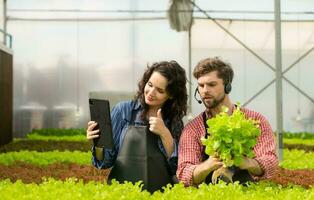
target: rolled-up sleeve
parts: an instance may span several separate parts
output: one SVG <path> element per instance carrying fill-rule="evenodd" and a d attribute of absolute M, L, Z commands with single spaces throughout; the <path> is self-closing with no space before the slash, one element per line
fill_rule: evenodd
<path fill-rule="evenodd" d="M 178 163 L 177 176 L 180 182 L 181 182 L 186 186 L 190 186 L 194 185 L 193 180 L 193 173 L 197 165 L 199 165 L 202 161 L 202 146 L 200 142 L 200 138 L 197 132 L 201 132 L 201 131 L 205 132 L 205 128 L 201 126 L 202 124 L 201 120 L 197 118 L 195 122 L 194 120 L 194 125 L 191 123 L 186 126 L 183 131 L 180 140 L 179 144 Z M 195 127 L 196 124 L 199 124 L 199 126 Z"/>
<path fill-rule="evenodd" d="M 258 137 L 256 146 L 254 147 L 255 157 L 254 159 L 258 162 L 260 166 L 264 173 L 260 176 L 253 176 L 253 178 L 258 180 L 261 179 L 267 179 L 272 177 L 275 173 L 278 166 L 278 158 L 276 154 L 276 145 L 273 132 L 269 123 L 264 116 L 260 116 L 259 120 L 260 122 L 259 127 L 260 125 L 261 135 Z"/>
<path fill-rule="evenodd" d="M 101 148 L 100 150 L 104 152 L 102 152 L 103 156 L 103 160 L 97 160 L 96 155 L 96 147 L 93 146 L 92 149 L 92 163 L 96 168 L 101 169 L 105 169 L 109 168 L 113 166 L 114 162 L 116 156 L 114 151 L 110 149 L 105 149 Z"/>

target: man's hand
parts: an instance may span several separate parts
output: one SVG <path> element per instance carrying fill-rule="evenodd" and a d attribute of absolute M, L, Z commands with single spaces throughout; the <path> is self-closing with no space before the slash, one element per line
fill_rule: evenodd
<path fill-rule="evenodd" d="M 245 157 L 243 157 L 241 164 L 239 166 L 240 169 L 244 170 L 248 170 L 251 166 L 250 165 L 251 163 L 249 158 Z"/>
<path fill-rule="evenodd" d="M 212 183 L 215 184 L 220 180 L 222 180 L 227 183 L 229 183 L 233 182 L 232 178 L 234 174 L 229 168 L 225 167 L 220 167 L 220 168 L 214 171 L 212 177 Z"/>
<path fill-rule="evenodd" d="M 257 175 L 258 176 L 263 174 L 263 170 L 261 169 L 259 164 L 258 163 L 255 159 L 247 158 L 249 157 L 243 157 L 243 160 L 239 166 L 240 169 L 244 170 L 248 170 L 249 173 L 255 175 Z"/>
<path fill-rule="evenodd" d="M 194 184 L 199 184 L 205 180 L 209 173 L 223 166 L 223 163 L 216 157 L 212 157 L 212 156 L 197 166 L 193 172 L 193 180 Z"/>
<path fill-rule="evenodd" d="M 219 158 L 211 156 L 204 162 L 209 170 L 209 172 L 211 172 L 218 169 L 219 168 L 223 166 L 223 164 Z"/>

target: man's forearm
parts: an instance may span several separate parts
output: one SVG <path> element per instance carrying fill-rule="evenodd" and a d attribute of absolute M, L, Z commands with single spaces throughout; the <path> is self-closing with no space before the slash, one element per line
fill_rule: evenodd
<path fill-rule="evenodd" d="M 244 158 L 243 164 L 240 167 L 240 169 L 244 169 L 248 170 L 249 173 L 253 175 L 259 176 L 263 174 L 264 173 L 258 162 L 254 159 L 248 158 Z"/>
<path fill-rule="evenodd" d="M 204 181 L 209 173 L 212 171 L 210 170 L 205 162 L 204 162 L 200 164 L 194 169 L 193 174 L 193 183 L 197 185 Z"/>
<path fill-rule="evenodd" d="M 221 167 L 223 164 L 219 159 L 214 157 L 211 157 L 209 158 L 200 164 L 194 169 L 193 174 L 193 183 L 195 184 L 199 184 L 205 180 L 209 173 Z"/>

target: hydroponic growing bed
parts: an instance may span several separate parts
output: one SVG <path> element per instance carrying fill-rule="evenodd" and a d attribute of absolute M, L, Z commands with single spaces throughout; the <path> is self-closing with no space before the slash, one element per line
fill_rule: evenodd
<path fill-rule="evenodd" d="M 284 160 L 281 162 L 276 174 L 271 180 L 266 180 L 246 186 L 239 185 L 236 183 L 227 185 L 223 183 L 215 185 L 207 185 L 203 184 L 198 187 L 191 187 L 185 188 L 180 184 L 169 186 L 161 191 L 151 194 L 146 191 L 142 191 L 139 183 L 134 185 L 130 183 L 115 183 L 109 186 L 105 183 L 110 170 L 98 170 L 91 165 L 91 161 L 90 144 L 85 140 L 84 131 L 77 134 L 68 135 L 64 134 L 54 135 L 49 134 L 44 136 L 37 132 L 36 134 L 29 134 L 28 139 L 21 140 L 17 140 L 7 145 L 0 147 L 0 193 L 1 199 L 73 199 L 168 199 L 268 199 L 314 199 L 314 154 L 311 144 L 307 144 L 306 149 L 301 148 L 306 144 L 300 144 L 299 139 L 289 138 L 290 149 L 284 149 Z M 298 148 L 291 148 L 295 144 Z M 309 140 L 313 140 L 304 138 L 302 141 Z M 298 143 L 293 143 L 294 139 Z"/>

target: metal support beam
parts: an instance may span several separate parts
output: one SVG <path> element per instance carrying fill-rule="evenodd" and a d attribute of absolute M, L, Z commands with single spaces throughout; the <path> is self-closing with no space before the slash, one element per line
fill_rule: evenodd
<path fill-rule="evenodd" d="M 310 53 L 314 50 L 314 46 L 306 52 L 290 65 L 287 69 L 283 71 L 282 75 L 284 80 L 297 90 L 299 92 L 307 98 L 313 103 L 314 103 L 314 99 L 309 95 L 303 91 L 289 80 L 283 75 L 288 72 L 292 67 L 296 66 L 296 64 L 306 57 Z M 245 106 L 251 102 L 254 99 L 258 96 L 264 91 L 271 85 L 276 81 L 276 78 L 271 81 L 264 87 L 260 90 L 248 100 L 242 105 Z"/>
<path fill-rule="evenodd" d="M 3 3 L 3 21 L 4 19 L 3 23 L 4 21 L 3 28 L 4 32 L 3 37 L 3 42 L 5 46 L 7 42 L 6 41 L 7 25 L 7 0 L 4 0 Z"/>
<path fill-rule="evenodd" d="M 263 92 L 271 85 L 277 80 L 275 79 L 274 79 L 271 81 L 265 86 L 254 95 L 242 105 L 244 107 L 248 105 L 246 104 L 248 104 Z"/>
<path fill-rule="evenodd" d="M 188 105 L 189 107 L 188 112 L 191 113 L 192 113 L 192 53 L 191 36 L 191 27 L 193 26 L 190 26 L 188 33 L 188 65 L 189 67 L 188 74 L 189 72 L 188 77 L 189 92 Z"/>
<path fill-rule="evenodd" d="M 314 50 L 314 46 L 306 52 L 301 56 L 294 62 L 286 69 L 283 71 L 283 75 L 284 74 L 287 72 L 298 63 L 310 53 Z"/>
<path fill-rule="evenodd" d="M 283 115 L 282 94 L 282 56 L 281 35 L 281 16 L 280 11 L 281 13 L 280 4 L 280 0 L 275 0 L 274 3 L 275 13 L 274 11 L 275 17 L 275 38 L 276 62 L 275 60 L 276 66 L 276 114 L 277 140 L 277 149 L 280 162 L 283 158 L 283 139 L 282 135 L 283 129 Z"/>
<path fill-rule="evenodd" d="M 289 79 L 284 76 L 282 76 L 283 79 L 294 88 L 299 92 L 305 97 L 308 99 L 314 104 L 314 99 L 312 97 L 302 90 L 297 86 L 290 81 Z M 258 96 L 262 93 L 271 85 L 276 81 L 276 78 L 271 81 L 265 86 L 254 95 L 242 105 L 245 107 L 246 106 Z"/>
<path fill-rule="evenodd" d="M 293 87 L 299 92 L 307 98 L 313 103 L 314 103 L 314 99 L 312 98 L 307 94 L 303 91 L 297 86 L 290 81 L 290 80 L 283 76 L 282 78 Z"/>

